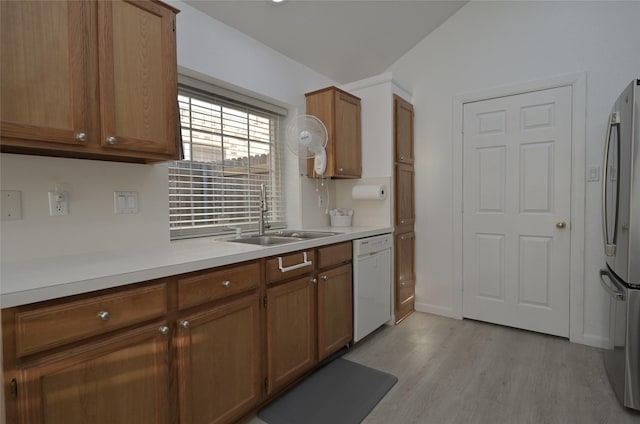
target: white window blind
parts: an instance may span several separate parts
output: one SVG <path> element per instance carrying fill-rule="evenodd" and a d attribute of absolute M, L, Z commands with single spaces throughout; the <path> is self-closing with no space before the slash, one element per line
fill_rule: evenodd
<path fill-rule="evenodd" d="M 268 196 L 268 220 L 272 228 L 284 227 L 286 223 L 281 161 L 281 148 L 278 142 L 280 115 L 188 87 L 179 86 L 178 99 L 180 114 L 183 160 L 169 163 L 169 192 L 170 230 L 172 239 L 216 234 L 231 233 L 238 227 L 248 230 L 256 229 L 260 212 L 260 185 L 265 184 Z"/>

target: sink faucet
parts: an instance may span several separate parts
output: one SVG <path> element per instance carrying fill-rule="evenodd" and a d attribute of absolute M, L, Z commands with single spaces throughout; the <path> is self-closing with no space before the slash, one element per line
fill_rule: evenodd
<path fill-rule="evenodd" d="M 268 211 L 267 201 L 266 194 L 266 188 L 264 184 L 260 184 L 260 207 L 258 233 L 260 236 L 264 235 L 265 228 L 269 228 L 269 224 L 265 224 L 266 218 L 266 214 Z"/>

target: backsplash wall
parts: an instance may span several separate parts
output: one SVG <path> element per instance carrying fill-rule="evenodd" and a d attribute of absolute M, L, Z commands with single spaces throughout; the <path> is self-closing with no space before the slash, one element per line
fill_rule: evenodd
<path fill-rule="evenodd" d="M 169 243 L 168 214 L 168 190 L 166 164 L 146 165 L 8 154 L 0 154 L 0 188 L 4 190 L 18 190 L 22 192 L 23 218 L 18 221 L 4 221 L 0 223 L 1 238 L 0 257 L 3 261 L 160 245 Z M 270 99 L 289 108 L 291 117 L 304 109 L 304 93 L 336 83 L 180 1 L 170 1 L 172 5 L 181 10 L 177 17 L 177 45 L 178 65 L 207 75 L 230 86 L 242 87 L 245 93 L 254 93 L 263 99 Z M 300 226 L 304 215 L 306 225 L 323 225 L 327 217 L 316 208 L 314 186 L 299 177 L 296 158 L 285 151 L 288 215 L 293 225 Z M 70 215 L 61 217 L 48 217 L 47 192 L 54 189 L 56 183 L 64 183 L 70 199 Z M 137 191 L 139 195 L 139 214 L 117 215 L 113 212 L 113 190 L 124 191 Z"/>

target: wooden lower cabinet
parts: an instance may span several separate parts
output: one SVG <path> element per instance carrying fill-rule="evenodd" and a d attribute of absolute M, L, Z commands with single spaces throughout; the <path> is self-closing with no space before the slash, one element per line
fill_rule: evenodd
<path fill-rule="evenodd" d="M 316 312 L 315 307 L 316 301 L 315 278 L 306 276 L 267 289 L 266 326 L 267 356 L 267 393 L 270 394 L 291 382 L 308 370 L 316 363 Z"/>
<path fill-rule="evenodd" d="M 353 336 L 352 269 L 351 263 L 325 271 L 321 271 L 318 275 L 318 360 L 323 360 L 350 342 Z"/>
<path fill-rule="evenodd" d="M 231 422 L 250 411 L 261 400 L 261 358 L 259 322 L 259 302 L 256 293 L 209 309 L 184 316 L 177 324 L 177 353 L 176 358 L 178 370 L 179 410 L 180 424 L 207 424 Z"/>
<path fill-rule="evenodd" d="M 6 424 L 104 424 L 121 423 L 150 424 L 215 424 L 232 423 L 242 419 L 310 371 L 321 361 L 349 343 L 352 338 L 352 283 L 351 242 L 305 251 L 308 264 L 294 270 L 293 276 L 278 269 L 279 280 L 268 282 L 270 258 L 176 276 L 164 279 L 2 310 L 3 363 Z M 283 261 L 284 268 L 298 264 L 305 256 L 301 251 L 286 255 L 292 262 Z M 300 268 L 305 274 L 295 275 Z"/>
<path fill-rule="evenodd" d="M 116 423 L 157 424 L 169 423 L 169 334 L 164 334 L 170 328 L 162 322 L 128 331 L 106 339 L 63 351 L 23 365 L 18 371 L 21 383 L 18 389 L 18 414 L 20 423 L 73 424 L 111 424 Z"/>
<path fill-rule="evenodd" d="M 395 258 L 395 317 L 397 323 L 414 311 L 415 289 L 415 265 L 414 254 L 415 232 L 395 234 L 395 250 L 394 254 Z"/>

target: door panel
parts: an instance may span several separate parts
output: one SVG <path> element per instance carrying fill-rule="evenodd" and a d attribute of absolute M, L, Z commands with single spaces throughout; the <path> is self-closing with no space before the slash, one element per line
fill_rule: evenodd
<path fill-rule="evenodd" d="M 464 104 L 463 249 L 463 277 L 464 283 L 463 316 L 515 327 L 568 337 L 569 323 L 570 194 L 571 164 L 571 87 L 562 87 Z"/>
<path fill-rule="evenodd" d="M 0 62 L 2 78 L 0 88 L 1 97 L 0 117 L 2 122 L 1 136 L 28 141 L 83 145 L 93 136 L 91 121 L 93 110 L 89 101 L 88 75 L 91 58 L 87 45 L 92 41 L 87 15 L 90 4 L 86 2 L 34 2 L 4 1 L 0 3 L 1 13 L 1 55 Z M 89 34 L 86 38 L 75 36 L 83 32 Z"/>
<path fill-rule="evenodd" d="M 209 424 L 229 422 L 245 413 L 258 403 L 261 395 L 260 377 L 261 373 L 258 299 L 256 295 L 251 295 L 184 317 L 179 323 L 178 364 L 181 422 L 195 424 Z"/>
<path fill-rule="evenodd" d="M 102 146 L 111 148 L 174 155 L 176 145 L 177 95 L 175 47 L 175 15 L 171 10 L 151 2 L 136 2 L 128 0 L 98 2 L 98 29 L 100 61 L 100 97 L 102 125 Z"/>

